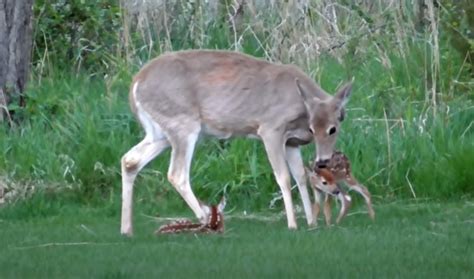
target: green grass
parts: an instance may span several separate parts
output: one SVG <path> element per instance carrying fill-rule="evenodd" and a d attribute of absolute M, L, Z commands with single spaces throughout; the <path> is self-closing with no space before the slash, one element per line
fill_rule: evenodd
<path fill-rule="evenodd" d="M 226 232 L 222 235 L 189 235 L 155 236 L 153 232 L 161 222 L 149 216 L 138 206 L 135 213 L 135 236 L 130 239 L 120 237 L 118 209 L 110 210 L 56 202 L 39 215 L 23 210 L 25 203 L 0 210 L 0 247 L 0 278 L 214 278 L 228 277 L 233 278 L 306 278 L 310 277 L 337 278 L 471 278 L 474 274 L 474 236 L 473 203 L 468 201 L 443 204 L 431 201 L 392 203 L 376 206 L 377 220 L 372 223 L 360 208 L 354 208 L 340 226 L 326 227 L 308 231 L 301 215 L 299 219 L 300 227 L 298 231 L 287 231 L 285 217 L 274 213 L 260 213 L 259 217 L 273 217 L 269 220 L 242 218 L 241 208 L 237 208 L 226 221 Z M 166 216 L 180 215 L 167 212 Z"/>

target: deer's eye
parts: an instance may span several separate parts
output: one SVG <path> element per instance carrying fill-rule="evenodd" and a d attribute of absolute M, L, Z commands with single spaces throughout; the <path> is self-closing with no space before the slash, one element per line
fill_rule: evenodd
<path fill-rule="evenodd" d="M 314 134 L 314 130 L 310 125 L 309 130 L 312 134 Z"/>
<path fill-rule="evenodd" d="M 328 135 L 334 135 L 332 134 L 336 133 L 336 128 L 337 127 L 334 126 L 330 127 L 327 131 Z"/>
<path fill-rule="evenodd" d="M 322 181 L 323 186 L 324 185 L 327 185 L 328 184 L 327 181 Z"/>

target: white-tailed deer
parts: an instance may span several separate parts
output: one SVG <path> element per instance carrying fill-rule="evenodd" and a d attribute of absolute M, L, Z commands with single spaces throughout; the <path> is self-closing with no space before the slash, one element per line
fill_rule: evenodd
<path fill-rule="evenodd" d="M 324 204 L 324 212 L 326 220 L 326 224 L 331 225 L 330 200 L 330 196 L 326 194 L 336 195 L 341 202 L 341 209 L 336 222 L 339 223 L 346 214 L 350 204 L 350 198 L 343 190 L 340 184 L 342 182 L 348 186 L 350 190 L 354 190 L 363 196 L 367 205 L 368 213 L 371 219 L 375 219 L 375 213 L 372 206 L 371 199 L 371 195 L 367 188 L 358 182 L 355 178 L 352 173 L 349 159 L 341 151 L 335 151 L 325 167 L 321 169 L 314 164 L 313 169 L 315 171 L 308 170 L 311 184 L 313 187 L 315 195 L 314 213 L 316 219 L 319 212 L 321 199 L 320 195 L 322 191 L 326 193 Z"/>
<path fill-rule="evenodd" d="M 347 84 L 333 96 L 329 95 L 297 67 L 290 65 L 278 65 L 235 52 L 204 50 L 194 50 L 168 53 L 164 54 L 145 65 L 133 79 L 130 92 L 130 102 L 131 108 L 145 131 L 145 138 L 124 155 L 121 160 L 122 178 L 122 203 L 121 234 L 132 235 L 132 201 L 134 180 L 141 169 L 168 147 L 172 148 L 168 179 L 192 210 L 202 224 L 206 224 L 209 217 L 198 201 L 191 188 L 189 171 L 195 145 L 200 135 L 205 134 L 221 138 L 229 138 L 233 136 L 247 136 L 262 140 L 277 182 L 282 192 L 289 228 L 297 228 L 291 195 L 290 172 L 298 185 L 308 225 L 314 224 L 314 220 L 307 188 L 305 172 L 299 146 L 315 140 L 317 150 L 316 159 L 317 163 L 323 165 L 331 158 L 342 118 L 345 105 L 351 92 L 351 83 Z"/>
<path fill-rule="evenodd" d="M 209 216 L 208 223 L 204 224 L 198 223 L 192 223 L 192 221 L 188 219 L 177 220 L 172 222 L 169 224 L 162 225 L 156 232 L 156 234 L 167 234 L 190 233 L 203 233 L 207 234 L 212 233 L 223 233 L 225 228 L 224 221 L 224 210 L 226 203 L 224 196 L 219 203 L 220 204 L 209 206 L 200 202 L 201 206 L 204 210 Z"/>

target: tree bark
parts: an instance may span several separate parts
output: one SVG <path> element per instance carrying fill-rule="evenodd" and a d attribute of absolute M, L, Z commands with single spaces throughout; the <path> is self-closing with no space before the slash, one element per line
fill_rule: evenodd
<path fill-rule="evenodd" d="M 0 122 L 7 120 L 11 120 L 9 106 L 14 105 L 21 107 L 25 105 L 25 97 L 23 93 L 28 78 L 31 54 L 32 46 L 32 10 L 34 0 L 0 0 Z"/>

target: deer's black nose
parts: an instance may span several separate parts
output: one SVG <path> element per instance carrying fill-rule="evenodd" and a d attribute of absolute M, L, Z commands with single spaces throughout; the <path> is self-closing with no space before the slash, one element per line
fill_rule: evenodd
<path fill-rule="evenodd" d="M 319 168 L 326 168 L 329 161 L 329 159 L 325 159 L 327 160 L 320 160 L 316 162 L 316 167 Z"/>
<path fill-rule="evenodd" d="M 340 190 L 338 189 L 334 190 L 333 193 L 334 195 L 338 195 L 340 192 Z"/>

